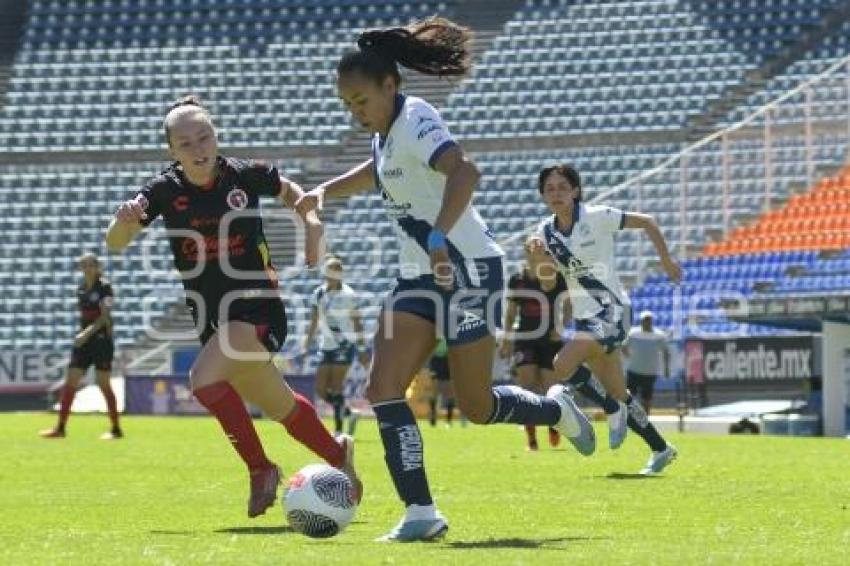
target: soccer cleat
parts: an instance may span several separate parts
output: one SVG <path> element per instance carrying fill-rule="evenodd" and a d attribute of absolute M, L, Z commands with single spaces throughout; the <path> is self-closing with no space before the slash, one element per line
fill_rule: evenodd
<path fill-rule="evenodd" d="M 668 444 L 664 451 L 658 452 L 653 452 L 644 468 L 639 472 L 643 475 L 653 475 L 661 473 L 664 469 L 674 461 L 678 455 L 677 449 L 673 445 Z"/>
<path fill-rule="evenodd" d="M 527 451 L 531 452 L 535 452 L 538 451 L 538 445 L 537 441 L 529 441 L 528 445 L 527 446 Z"/>
<path fill-rule="evenodd" d="M 554 428 L 550 427 L 548 429 L 548 435 L 549 443 L 552 448 L 557 447 L 560 443 L 560 435 Z"/>
<path fill-rule="evenodd" d="M 434 519 L 402 521 L 388 533 L 380 538 L 376 539 L 377 542 L 422 542 L 434 541 L 443 538 L 446 534 L 448 530 L 448 523 L 438 511 Z"/>
<path fill-rule="evenodd" d="M 116 428 L 102 434 L 99 438 L 102 440 L 114 440 L 123 438 L 123 432 L 119 429 Z"/>
<path fill-rule="evenodd" d="M 66 434 L 64 429 L 56 428 L 51 428 L 53 429 L 48 429 L 40 431 L 39 434 L 42 438 L 65 438 Z"/>
<path fill-rule="evenodd" d="M 343 464 L 338 468 L 348 476 L 352 483 L 354 490 L 354 499 L 358 504 L 361 502 L 363 493 L 363 485 L 356 471 L 354 464 L 354 438 L 347 434 L 341 434 L 337 437 L 337 441 L 341 444 L 345 451 L 345 456 Z"/>
<path fill-rule="evenodd" d="M 281 480 L 281 472 L 277 465 L 272 464 L 270 467 L 251 473 L 250 478 L 250 497 L 248 507 L 248 516 L 251 518 L 264 514 L 268 508 L 275 504 L 277 496 L 277 488 Z"/>
<path fill-rule="evenodd" d="M 573 398 L 565 386 L 557 384 L 549 388 L 546 396 L 556 401 L 561 409 L 560 421 L 551 427 L 568 439 L 580 454 L 588 456 L 594 453 L 596 445 L 595 433 L 589 420 L 576 404 Z"/>
<path fill-rule="evenodd" d="M 627 434 L 628 410 L 626 404 L 618 401 L 619 408 L 617 412 L 608 415 L 609 433 L 609 445 L 611 449 L 618 449 L 624 442 Z"/>

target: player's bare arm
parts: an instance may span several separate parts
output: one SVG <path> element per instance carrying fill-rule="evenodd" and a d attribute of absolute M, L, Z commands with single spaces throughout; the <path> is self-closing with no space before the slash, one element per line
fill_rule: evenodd
<path fill-rule="evenodd" d="M 373 189 L 375 185 L 375 171 L 372 158 L 345 173 L 318 186 L 304 194 L 295 204 L 295 209 L 302 215 L 311 210 L 322 210 L 325 198 L 342 198 Z"/>
<path fill-rule="evenodd" d="M 680 282 L 682 277 L 682 269 L 676 260 L 671 256 L 665 239 L 660 229 L 652 216 L 643 214 L 630 212 L 625 215 L 626 217 L 623 227 L 627 229 L 643 229 L 655 247 L 659 255 L 663 269 L 670 279 L 676 283 Z"/>

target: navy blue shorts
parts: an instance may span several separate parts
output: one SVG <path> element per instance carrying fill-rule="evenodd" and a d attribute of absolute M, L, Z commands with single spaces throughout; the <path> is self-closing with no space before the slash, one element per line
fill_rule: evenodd
<path fill-rule="evenodd" d="M 599 313 L 588 319 L 576 319 L 575 324 L 575 332 L 584 332 L 593 335 L 595 341 L 601 345 L 606 353 L 611 353 L 623 345 L 628 335 L 627 323 L 630 322 L 630 308 L 612 303 L 604 307 Z"/>
<path fill-rule="evenodd" d="M 396 286 L 384 305 L 385 310 L 412 313 L 437 325 L 438 334 L 445 337 L 449 345 L 472 343 L 488 335 L 493 335 L 501 325 L 504 288 L 503 262 L 501 257 L 471 260 L 468 264 L 456 268 L 454 290 L 447 292 L 435 284 L 433 275 L 425 275 L 412 279 L 398 279 Z"/>
<path fill-rule="evenodd" d="M 349 365 L 353 362 L 356 351 L 355 345 L 350 343 L 345 343 L 334 349 L 326 350 L 320 350 L 318 354 L 318 365 Z"/>

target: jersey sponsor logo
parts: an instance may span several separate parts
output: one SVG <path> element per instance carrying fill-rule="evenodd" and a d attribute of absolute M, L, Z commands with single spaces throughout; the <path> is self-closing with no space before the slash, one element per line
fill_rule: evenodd
<path fill-rule="evenodd" d="M 217 259 L 220 253 L 220 244 L 223 240 L 219 239 L 218 235 L 203 236 L 204 257 L 206 260 Z M 245 254 L 245 236 L 241 234 L 232 235 L 227 238 L 227 251 L 231 257 L 241 256 Z M 181 251 L 184 260 L 195 263 L 198 259 L 198 238 L 184 238 L 182 242 Z"/>
<path fill-rule="evenodd" d="M 417 139 L 421 140 L 433 132 L 442 132 L 443 128 L 441 124 L 435 123 L 426 126 L 418 131 L 417 135 Z"/>
<path fill-rule="evenodd" d="M 187 210 L 189 206 L 189 200 L 188 196 L 184 195 L 180 195 L 172 201 L 172 205 L 175 211 L 179 212 L 183 212 Z"/>
<path fill-rule="evenodd" d="M 190 224 L 193 228 L 216 227 L 220 224 L 220 218 L 216 217 L 195 217 L 190 220 Z"/>
<path fill-rule="evenodd" d="M 389 179 L 395 179 L 404 177 L 403 169 L 400 167 L 389 169 L 383 169 L 381 173 L 384 178 Z"/>
<path fill-rule="evenodd" d="M 248 204 L 248 198 L 246 192 L 239 188 L 233 188 L 228 194 L 226 198 L 227 202 L 231 209 L 237 210 L 241 210 L 246 208 Z"/>
<path fill-rule="evenodd" d="M 89 294 L 89 301 L 95 303 L 93 302 L 97 302 L 100 298 L 100 295 L 96 292 L 93 292 Z"/>

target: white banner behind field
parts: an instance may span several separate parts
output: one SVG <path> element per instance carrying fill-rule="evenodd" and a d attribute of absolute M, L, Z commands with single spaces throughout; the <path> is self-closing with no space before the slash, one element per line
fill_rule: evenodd
<path fill-rule="evenodd" d="M 0 351 L 0 394 L 34 392 L 46 390 L 53 383 L 63 378 L 67 364 L 67 352 Z"/>

